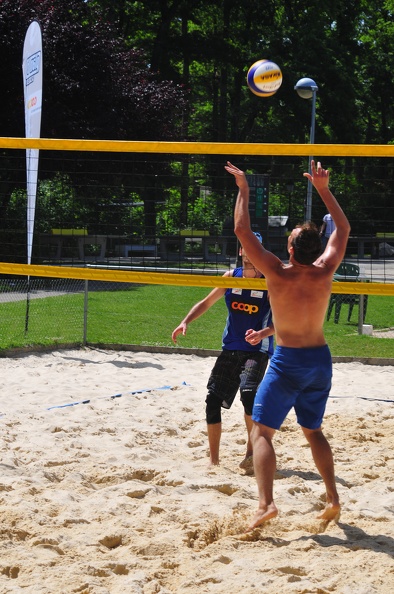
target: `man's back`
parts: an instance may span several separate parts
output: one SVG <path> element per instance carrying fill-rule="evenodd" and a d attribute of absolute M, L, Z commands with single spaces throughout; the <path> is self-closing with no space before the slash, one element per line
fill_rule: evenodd
<path fill-rule="evenodd" d="M 321 346 L 326 343 L 323 332 L 323 325 L 328 302 L 330 296 L 333 272 L 322 265 L 313 264 L 306 266 L 300 265 L 294 262 L 284 266 L 281 261 L 276 270 L 271 270 L 266 276 L 276 334 L 276 341 L 278 345 L 296 348 L 301 348 Z"/>

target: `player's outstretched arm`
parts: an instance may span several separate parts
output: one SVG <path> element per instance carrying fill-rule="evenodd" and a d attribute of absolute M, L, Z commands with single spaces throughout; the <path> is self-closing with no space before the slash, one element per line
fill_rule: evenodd
<path fill-rule="evenodd" d="M 187 332 L 188 325 L 193 321 L 202 315 L 220 299 L 224 294 L 226 290 L 225 288 L 215 288 L 202 300 L 198 302 L 193 306 L 185 317 L 180 324 L 176 327 L 172 333 L 172 339 L 175 344 L 177 343 L 177 338 L 181 333 L 184 337 Z M 227 271 L 223 276 L 228 276 L 230 275 Z"/>
<path fill-rule="evenodd" d="M 323 255 L 318 260 L 324 259 L 327 265 L 337 266 L 344 257 L 350 232 L 350 224 L 344 212 L 329 188 L 329 183 L 330 175 L 328 170 L 323 169 L 319 161 L 316 166 L 314 159 L 311 162 L 311 174 L 304 172 L 304 176 L 308 178 L 317 191 L 326 206 L 334 221 L 336 228 L 330 237 Z"/>
<path fill-rule="evenodd" d="M 236 183 L 239 189 L 234 214 L 234 231 L 253 265 L 265 275 L 271 270 L 278 269 L 282 264 L 281 260 L 263 247 L 252 231 L 250 223 L 249 204 L 249 186 L 244 172 L 228 161 L 225 167 L 226 171 L 233 175 Z"/>

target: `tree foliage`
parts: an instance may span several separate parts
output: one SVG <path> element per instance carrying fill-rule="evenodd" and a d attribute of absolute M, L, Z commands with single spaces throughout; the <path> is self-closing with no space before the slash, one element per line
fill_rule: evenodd
<path fill-rule="evenodd" d="M 309 142 L 311 102 L 300 99 L 293 89 L 297 80 L 305 76 L 313 78 L 318 84 L 315 141 L 319 143 L 369 143 L 384 144 L 394 142 L 394 104 L 390 99 L 394 93 L 394 78 L 392 72 L 394 53 L 394 0 L 328 0 L 324 2 L 305 0 L 270 0 L 266 2 L 225 0 L 167 0 L 138 2 L 125 0 L 117 11 L 109 0 L 89 0 L 92 5 L 100 5 L 109 18 L 121 24 L 127 44 L 145 48 L 153 66 L 189 89 L 190 99 L 183 137 L 195 140 L 230 142 Z M 366 232 L 377 229 L 370 221 L 386 218 L 379 223 L 381 227 L 394 225 L 393 209 L 388 202 L 394 188 L 394 169 L 391 161 L 340 159 L 331 159 L 332 164 L 344 170 L 344 176 L 337 184 L 349 206 L 354 232 Z M 283 73 L 283 84 L 275 96 L 263 100 L 249 92 L 245 82 L 246 73 L 251 64 L 261 58 L 271 59 L 279 64 Z M 286 178 L 298 190 L 296 180 L 300 177 L 299 162 L 289 159 L 285 169 L 270 159 L 266 159 L 266 171 L 277 178 Z M 207 174 L 214 188 L 220 172 L 208 159 Z"/>
<path fill-rule="evenodd" d="M 393 0 L 382 2 L 374 0 L 333 0 L 325 2 L 302 0 L 272 0 L 262 3 L 251 0 L 245 0 L 241 3 L 234 0 L 156 0 L 112 2 L 108 0 L 88 0 L 92 7 L 100 6 L 107 18 L 118 26 L 129 46 L 143 48 L 149 57 L 153 69 L 190 89 L 193 114 L 189 132 L 191 138 L 208 141 L 304 142 L 309 130 L 310 106 L 295 95 L 294 86 L 298 79 L 309 75 L 319 86 L 317 115 L 319 123 L 317 130 L 322 142 L 366 142 L 374 127 L 372 142 L 387 142 L 393 139 L 394 107 L 381 99 L 391 96 L 393 91 L 392 62 L 394 47 L 394 28 Z M 261 58 L 272 59 L 282 67 L 285 81 L 274 99 L 262 100 L 249 93 L 245 83 L 246 72 L 252 63 Z M 377 120 L 384 121 L 385 125 L 374 125 L 367 120 L 370 109 Z"/>
<path fill-rule="evenodd" d="M 117 0 L 2 0 L 0 7 L 0 44 L 3 60 L 4 92 L 0 123 L 3 136 L 23 136 L 23 93 L 20 63 L 25 32 L 33 17 L 39 20 L 43 29 L 45 66 L 42 135 L 50 137 L 156 140 L 172 139 L 223 142 L 309 142 L 311 103 L 299 98 L 293 88 L 298 79 L 308 75 L 318 83 L 315 142 L 322 143 L 351 143 L 384 144 L 394 142 L 394 80 L 392 72 L 394 53 L 394 0 L 268 0 L 263 3 L 255 0 Z M 162 217 L 163 207 L 156 204 L 166 191 L 179 206 L 171 227 L 187 225 L 194 217 L 189 208 L 196 196 L 190 159 L 182 157 L 172 187 L 160 187 L 163 162 L 151 155 L 124 170 L 120 154 L 105 161 L 105 172 L 97 183 L 98 172 L 102 173 L 105 156 L 94 155 L 87 171 L 82 162 L 69 175 L 80 203 L 99 191 L 101 204 L 129 203 L 132 191 L 144 204 L 144 229 L 154 236 L 158 213 Z M 389 160 L 331 159 L 331 164 L 344 172 L 337 179 L 337 188 L 349 207 L 354 231 L 367 230 L 370 221 L 375 221 L 375 228 L 394 225 L 394 218 L 390 198 L 394 189 L 394 166 Z M 263 100 L 249 92 L 245 79 L 250 64 L 263 57 L 279 63 L 283 73 L 283 84 L 274 96 Z M 266 171 L 275 179 L 275 205 L 290 184 L 298 202 L 305 185 L 297 182 L 306 165 L 290 157 L 285 164 L 268 157 L 263 162 Z M 202 178 L 211 188 L 220 213 L 225 213 L 222 164 L 208 156 L 201 160 Z M 0 192 L 4 215 L 15 179 L 10 181 L 8 155 L 3 155 Z M 95 209 L 86 214 L 89 225 L 104 225 Z M 55 175 L 60 166 L 55 159 L 47 166 L 48 175 Z M 240 164 L 254 168 L 253 159 L 239 159 Z M 19 186 L 23 184 L 23 160 L 21 154 Z M 119 189 L 114 196 L 114 179 Z M 127 219 L 128 205 L 122 216 Z M 379 206 L 385 215 L 376 212 Z"/>
<path fill-rule="evenodd" d="M 20 64 L 24 38 L 28 26 L 33 19 L 37 19 L 42 27 L 44 63 L 44 85 L 42 123 L 42 137 L 104 139 L 170 139 L 176 136 L 179 113 L 184 101 L 184 93 L 180 87 L 170 81 L 161 80 L 149 67 L 147 58 L 141 49 L 127 47 L 115 26 L 105 19 L 98 7 L 94 8 L 82 0 L 35 0 L 3 0 L 0 6 L 0 43 L 3 53 L 4 78 L 7 82 L 7 101 L 0 115 L 0 123 L 6 135 L 24 136 L 23 90 Z"/>

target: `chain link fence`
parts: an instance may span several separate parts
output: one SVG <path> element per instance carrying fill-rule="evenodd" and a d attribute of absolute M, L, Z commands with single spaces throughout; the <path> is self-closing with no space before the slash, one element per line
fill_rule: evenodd
<path fill-rule="evenodd" d="M 120 345 L 135 349 L 135 345 L 154 347 L 174 347 L 170 334 L 193 304 L 207 295 L 209 288 L 156 285 L 108 281 L 48 278 L 32 278 L 13 276 L 0 279 L 0 355 L 7 356 L 12 350 L 24 351 L 93 345 L 97 346 Z M 387 331 L 393 328 L 393 296 L 369 295 L 365 323 L 373 325 L 374 329 L 382 331 L 381 336 L 392 337 Z M 224 306 L 221 302 L 212 313 L 212 317 L 203 321 L 211 328 L 215 323 L 215 344 L 204 326 L 201 335 L 193 347 L 200 349 L 220 349 L 220 338 L 226 313 Z M 358 307 L 351 313 L 345 304 L 339 322 L 345 332 L 353 332 L 357 329 Z M 326 323 L 332 332 L 337 324 L 332 317 Z M 197 323 L 189 337 L 194 340 L 197 328 Z"/>
<path fill-rule="evenodd" d="M 233 178 L 224 171 L 224 157 L 216 154 L 181 154 L 119 153 L 116 145 L 103 144 L 104 151 L 65 150 L 60 139 L 52 151 L 40 151 L 40 172 L 37 197 L 32 263 L 52 266 L 85 267 L 92 265 L 152 272 L 195 272 L 199 274 L 222 274 L 236 265 L 239 248 L 234 232 L 233 213 L 237 191 Z M 163 303 L 144 308 L 144 300 L 151 301 L 153 293 L 144 296 L 136 284 L 48 278 L 7 277 L 0 275 L 0 353 L 8 349 L 93 344 L 155 344 L 155 331 L 161 327 L 161 344 L 172 345 L 166 338 L 178 322 L 175 312 L 169 320 L 163 312 Z M 394 209 L 392 199 L 394 172 L 392 159 L 378 157 L 341 159 L 334 153 L 322 163 L 332 171 L 331 188 L 348 215 L 352 228 L 345 259 L 360 267 L 360 280 L 385 284 L 394 282 Z M 308 165 L 306 156 L 238 155 L 236 163 L 257 179 L 263 178 L 264 188 L 256 187 L 251 200 L 252 227 L 263 233 L 265 245 L 282 259 L 287 259 L 287 241 L 290 230 L 303 219 L 307 187 L 303 173 Z M 4 175 L 0 196 L 1 208 L 0 261 L 4 263 L 26 263 L 27 246 L 26 225 L 27 199 L 25 177 L 26 160 L 24 151 L 7 148 L 8 139 L 3 139 L 4 148 L 0 162 Z M 393 326 L 392 306 L 381 308 L 390 313 L 378 320 L 372 298 L 368 304 L 366 323 L 389 328 Z M 312 220 L 319 226 L 326 211 L 323 201 L 313 198 Z M 153 329 L 148 343 L 143 333 L 147 318 Z M 161 295 L 166 289 L 157 287 L 151 290 Z M 267 191 L 260 203 L 258 190 Z M 143 331 L 136 332 L 136 316 Z M 178 298 L 184 303 L 186 289 Z M 388 300 L 382 296 L 382 304 Z"/>
<path fill-rule="evenodd" d="M 0 349 L 8 349 L 38 345 L 43 346 L 61 344 L 82 344 L 85 339 L 84 334 L 86 311 L 85 281 L 74 279 L 32 279 L 16 277 L 0 279 Z"/>
<path fill-rule="evenodd" d="M 136 335 L 136 318 L 141 328 L 144 324 L 153 326 L 150 338 L 151 344 L 155 339 L 155 329 L 161 316 L 160 308 L 156 304 L 153 308 L 145 307 L 146 298 L 138 295 L 139 284 L 125 282 L 48 278 L 32 278 L 14 276 L 0 279 L 0 351 L 4 354 L 13 349 L 31 350 L 43 347 L 70 346 L 77 347 L 88 344 L 114 344 L 123 345 L 138 344 L 142 334 Z M 174 322 L 166 320 L 170 327 L 163 332 L 168 335 L 168 345 L 170 343 L 171 324 L 178 320 L 175 313 Z M 158 294 L 157 286 L 150 289 Z"/>

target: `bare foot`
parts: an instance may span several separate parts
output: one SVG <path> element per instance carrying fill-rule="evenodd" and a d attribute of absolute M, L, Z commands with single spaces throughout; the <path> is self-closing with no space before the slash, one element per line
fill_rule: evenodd
<path fill-rule="evenodd" d="M 278 511 L 274 503 L 271 504 L 264 508 L 259 508 L 256 513 L 251 523 L 246 530 L 246 532 L 251 531 L 263 523 L 277 516 L 278 515 Z"/>
<path fill-rule="evenodd" d="M 215 460 L 215 461 L 210 460 L 208 467 L 217 466 L 219 466 L 220 463 L 219 460 Z"/>
<path fill-rule="evenodd" d="M 334 520 L 338 520 L 340 515 L 340 504 L 338 503 L 327 503 L 327 504 L 324 510 L 321 514 L 317 516 L 317 520 L 318 519 L 329 521 Z"/>
<path fill-rule="evenodd" d="M 244 459 L 239 465 L 240 468 L 243 469 L 253 469 L 253 456 L 251 455 L 246 455 Z"/>

